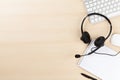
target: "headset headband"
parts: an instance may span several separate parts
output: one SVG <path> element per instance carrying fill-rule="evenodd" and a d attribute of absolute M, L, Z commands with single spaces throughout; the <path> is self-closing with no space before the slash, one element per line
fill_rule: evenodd
<path fill-rule="evenodd" d="M 84 33 L 83 29 L 83 25 L 87 17 L 89 17 L 93 15 L 97 15 L 102 17 L 106 19 L 110 26 L 110 30 L 109 33 L 105 39 L 105 40 L 108 39 L 112 32 L 112 24 L 110 20 L 105 16 L 101 14 L 97 13 L 91 13 L 87 15 L 83 20 L 81 26 L 81 33 L 83 34 Z"/>

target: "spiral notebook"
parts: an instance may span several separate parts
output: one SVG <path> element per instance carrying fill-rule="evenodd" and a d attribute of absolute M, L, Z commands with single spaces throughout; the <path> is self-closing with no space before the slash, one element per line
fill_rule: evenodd
<path fill-rule="evenodd" d="M 95 75 L 101 79 L 102 80 L 120 80 L 120 54 L 119 54 L 116 56 L 100 55 L 92 53 L 94 54 L 87 56 L 86 56 L 81 59 L 78 64 L 80 67 L 86 70 L 94 75 Z M 105 53 L 115 55 L 117 52 L 105 46 L 101 47 L 98 51 L 95 52 L 101 53 Z M 91 48 L 95 46 L 94 45 L 93 43 L 95 42 L 91 42 L 91 43 L 86 50 L 84 54 L 86 54 L 91 51 Z"/>

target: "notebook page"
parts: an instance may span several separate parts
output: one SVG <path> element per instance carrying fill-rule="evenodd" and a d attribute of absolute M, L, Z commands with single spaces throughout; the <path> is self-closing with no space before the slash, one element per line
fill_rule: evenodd
<path fill-rule="evenodd" d="M 92 53 L 94 54 L 87 56 L 86 56 L 82 58 L 83 59 L 79 61 L 79 66 L 91 73 L 97 76 L 103 80 L 120 80 L 120 54 L 116 56 L 100 55 Z M 102 47 L 97 51 L 95 52 L 104 53 L 111 54 L 115 54 L 118 53 L 113 50 L 105 46 L 104 46 Z M 91 43 L 86 50 L 84 54 L 88 54 L 86 53 L 91 52 L 91 48 L 95 46 L 94 45 L 93 43 L 95 42 L 91 42 Z"/>

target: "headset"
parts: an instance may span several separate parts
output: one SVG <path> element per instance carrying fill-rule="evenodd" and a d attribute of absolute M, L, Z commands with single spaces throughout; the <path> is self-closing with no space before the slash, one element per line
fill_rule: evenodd
<path fill-rule="evenodd" d="M 98 37 L 94 42 L 94 44 L 96 47 L 96 48 L 87 54 L 83 55 L 76 54 L 75 57 L 75 58 L 79 58 L 83 56 L 87 56 L 90 55 L 95 52 L 100 48 L 103 46 L 104 46 L 105 41 L 109 38 L 112 32 L 112 24 L 110 20 L 105 16 L 99 13 L 91 13 L 87 15 L 83 20 L 81 24 L 81 33 L 82 35 L 80 39 L 86 44 L 90 44 L 91 43 L 91 39 L 90 34 L 86 31 L 83 30 L 84 23 L 87 17 L 94 16 L 92 15 L 97 15 L 102 17 L 106 19 L 110 26 L 110 30 L 107 36 L 106 37 L 102 36 Z"/>

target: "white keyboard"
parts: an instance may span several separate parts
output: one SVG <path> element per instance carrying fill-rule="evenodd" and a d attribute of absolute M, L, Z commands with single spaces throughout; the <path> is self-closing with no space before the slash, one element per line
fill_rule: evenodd
<path fill-rule="evenodd" d="M 95 13 L 100 13 L 108 17 L 109 18 L 120 15 L 120 0 L 84 0 L 85 5 L 87 9 L 87 12 L 90 13 L 97 12 Z M 95 15 L 96 16 L 91 16 L 90 18 L 90 22 L 93 23 L 94 23 L 104 20 L 102 17 Z"/>

